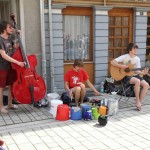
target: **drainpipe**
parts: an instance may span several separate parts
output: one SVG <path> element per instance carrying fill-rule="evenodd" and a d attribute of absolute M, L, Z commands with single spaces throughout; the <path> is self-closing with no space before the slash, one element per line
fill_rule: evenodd
<path fill-rule="evenodd" d="M 104 0 L 104 6 L 106 6 L 106 0 Z"/>
<path fill-rule="evenodd" d="M 52 9 L 51 4 L 52 6 L 51 0 L 48 0 L 49 4 L 48 2 L 49 8 L 49 35 L 50 39 L 49 37 L 50 41 L 50 71 L 51 85 L 51 92 L 54 92 L 55 87 L 54 89 L 55 86 L 54 75 L 54 63 L 53 48 L 53 42 L 52 27 Z"/>
<path fill-rule="evenodd" d="M 46 80 L 46 57 L 45 42 L 45 29 L 44 14 L 44 0 L 40 0 L 40 15 L 41 29 L 41 40 L 42 54 L 42 77 L 44 78 L 45 84 L 47 83 Z"/>

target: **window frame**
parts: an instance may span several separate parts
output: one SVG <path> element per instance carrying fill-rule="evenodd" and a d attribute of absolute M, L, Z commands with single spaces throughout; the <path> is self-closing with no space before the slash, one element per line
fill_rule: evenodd
<path fill-rule="evenodd" d="M 93 62 L 93 8 L 89 7 L 73 7 L 69 6 L 67 7 L 62 10 L 62 14 L 65 15 L 72 15 L 85 16 L 89 16 L 90 18 L 90 42 L 89 55 L 89 59 L 87 60 L 83 60 L 86 62 Z M 71 63 L 75 60 L 64 60 L 64 63 Z"/>

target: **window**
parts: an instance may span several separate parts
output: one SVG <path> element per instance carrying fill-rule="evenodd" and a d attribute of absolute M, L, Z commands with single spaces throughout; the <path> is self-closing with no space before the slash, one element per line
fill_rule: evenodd
<path fill-rule="evenodd" d="M 126 10 L 115 9 L 109 12 L 109 59 L 113 59 L 125 53 L 126 53 L 126 48 L 128 44 L 131 40 L 132 34 L 131 30 L 132 28 L 132 20 L 131 15 L 133 15 L 129 13 L 132 11 L 125 9 Z"/>
<path fill-rule="evenodd" d="M 119 56 L 126 53 L 126 48 L 129 43 L 130 42 L 132 41 L 133 27 L 132 28 L 133 22 L 132 24 L 133 20 L 132 18 L 133 14 L 133 10 L 131 9 L 123 9 L 115 8 L 109 11 L 109 33 L 108 42 L 109 40 L 108 49 L 108 63 L 110 64 L 110 61 Z M 110 67 L 110 65 L 108 66 Z M 109 68 L 108 69 L 109 71 Z M 108 74 L 109 76 L 109 73 Z"/>
<path fill-rule="evenodd" d="M 92 12 L 93 12 L 91 8 L 82 8 L 72 7 L 68 7 L 64 9 L 63 10 L 63 28 L 64 36 L 63 34 L 64 46 L 64 61 L 66 62 L 70 62 L 76 59 L 81 59 L 85 61 L 92 61 L 93 55 L 92 51 L 93 49 L 93 37 L 92 28 L 93 21 Z"/>
<path fill-rule="evenodd" d="M 9 19 L 10 11 L 10 1 L 8 0 L 4 0 L 2 1 L 0 0 L 0 20 L 9 20 L 10 18 Z"/>

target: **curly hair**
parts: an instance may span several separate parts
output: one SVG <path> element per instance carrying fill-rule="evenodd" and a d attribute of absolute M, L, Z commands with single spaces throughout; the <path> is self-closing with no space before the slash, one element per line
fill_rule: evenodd
<path fill-rule="evenodd" d="M 1 21 L 0 24 L 0 33 L 1 35 L 4 31 L 5 29 L 6 31 L 7 25 L 11 25 L 12 27 L 12 23 L 8 21 Z"/>

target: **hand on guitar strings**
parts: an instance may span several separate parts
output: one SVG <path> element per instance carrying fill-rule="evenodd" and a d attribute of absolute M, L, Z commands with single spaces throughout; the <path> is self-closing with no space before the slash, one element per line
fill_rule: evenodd
<path fill-rule="evenodd" d="M 130 67 L 127 65 L 122 64 L 121 67 L 123 69 L 128 69 Z"/>
<path fill-rule="evenodd" d="M 144 75 L 148 74 L 149 70 L 150 69 L 146 68 L 142 71 L 143 75 Z"/>

